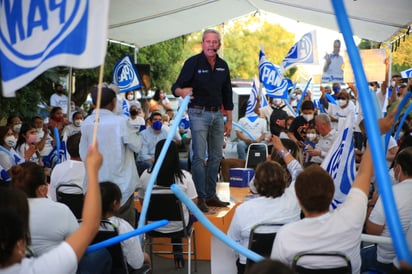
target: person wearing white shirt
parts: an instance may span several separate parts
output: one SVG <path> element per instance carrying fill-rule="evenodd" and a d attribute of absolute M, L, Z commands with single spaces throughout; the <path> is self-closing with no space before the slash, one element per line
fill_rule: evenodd
<path fill-rule="evenodd" d="M 56 87 L 56 91 L 50 98 L 50 107 L 59 107 L 61 108 L 64 115 L 67 115 L 68 107 L 68 102 L 69 102 L 68 98 L 63 92 L 63 87 L 61 84 L 57 84 Z"/>
<path fill-rule="evenodd" d="M 116 93 L 110 86 L 102 87 L 100 114 L 97 133 L 97 140 L 101 152 L 105 160 L 102 165 L 102 167 L 99 171 L 99 181 L 110 181 L 114 182 L 120 187 L 122 194 L 121 207 L 119 211 L 119 216 L 128 221 L 134 227 L 136 224 L 136 211 L 134 205 L 134 194 L 139 178 L 135 163 L 134 152 L 139 153 L 141 148 L 141 142 L 140 137 L 131 131 L 127 123 L 127 117 L 123 115 L 118 115 L 114 114 L 117 103 Z M 84 160 L 89 147 L 93 141 L 94 124 L 96 119 L 96 109 L 85 119 L 81 126 L 81 138 L 79 148 L 81 159 Z M 91 92 L 94 105 L 97 101 L 97 86 Z"/>
<path fill-rule="evenodd" d="M 79 150 L 79 146 L 81 135 L 82 134 L 78 133 L 77 134 L 70 136 L 67 141 L 67 150 L 71 158 L 61 163 L 56 165 L 51 172 L 50 181 L 49 196 L 53 201 L 57 201 L 56 196 L 56 190 L 59 185 L 64 184 L 72 184 L 76 185 L 80 187 L 80 189 L 76 188 L 66 187 L 61 186 L 61 191 L 65 193 L 77 194 L 82 193 L 83 185 L 86 175 L 86 171 L 83 163 L 80 157 Z"/>
<path fill-rule="evenodd" d="M 345 119 L 351 117 L 352 121 L 352 124 L 355 124 L 356 118 L 355 112 L 356 112 L 354 103 L 350 100 L 350 97 L 348 92 L 344 89 L 342 89 L 337 95 L 337 104 L 339 105 L 329 104 L 328 113 L 332 122 L 332 125 L 335 130 L 339 131 L 340 128 L 343 127 L 344 123 L 345 123 Z"/>

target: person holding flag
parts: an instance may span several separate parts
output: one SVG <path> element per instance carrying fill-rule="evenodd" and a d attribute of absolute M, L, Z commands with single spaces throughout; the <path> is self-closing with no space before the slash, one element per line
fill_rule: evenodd
<path fill-rule="evenodd" d="M 237 148 L 238 158 L 244 160 L 246 159 L 246 152 L 250 144 L 264 142 L 266 138 L 266 133 L 268 132 L 266 120 L 258 116 L 254 111 L 257 104 L 257 98 L 258 96 L 256 88 L 252 88 L 252 91 L 248 99 L 246 113 L 244 117 L 240 118 L 238 124 L 250 133 L 254 139 L 252 139 L 246 134 L 241 130 L 236 130 L 236 135 L 239 140 L 237 144 Z"/>

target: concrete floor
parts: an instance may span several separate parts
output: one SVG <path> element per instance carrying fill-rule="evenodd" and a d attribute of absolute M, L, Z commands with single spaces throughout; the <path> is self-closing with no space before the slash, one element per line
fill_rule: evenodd
<path fill-rule="evenodd" d="M 152 261 L 153 269 L 153 274 L 170 273 L 181 273 L 179 274 L 187 273 L 187 261 L 185 261 L 185 267 L 182 269 L 176 269 L 174 263 L 173 259 L 170 259 L 164 258 L 158 255 L 153 255 L 153 263 Z M 194 262 L 192 259 L 192 273 L 203 274 L 210 274 L 211 272 L 211 268 L 210 261 L 200 260 L 198 260 L 197 267 L 197 272 L 194 272 Z"/>

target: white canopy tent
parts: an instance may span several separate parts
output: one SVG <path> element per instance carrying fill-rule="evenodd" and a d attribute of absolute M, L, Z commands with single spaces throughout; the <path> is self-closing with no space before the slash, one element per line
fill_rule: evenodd
<path fill-rule="evenodd" d="M 199 0 L 112 0 L 110 5 L 109 20 L 109 39 L 126 42 L 134 45 L 138 48 L 153 44 L 214 26 L 245 15 L 261 11 L 273 13 L 299 21 L 339 31 L 330 0 Z M 345 4 L 350 20 L 354 34 L 359 37 L 379 42 L 385 42 L 395 35 L 405 35 L 412 21 L 410 13 L 411 0 L 395 0 L 390 3 L 386 0 L 345 0 Z"/>

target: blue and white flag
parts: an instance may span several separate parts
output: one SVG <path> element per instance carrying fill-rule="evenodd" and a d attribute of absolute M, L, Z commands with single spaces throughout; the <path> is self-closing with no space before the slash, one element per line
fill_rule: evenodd
<path fill-rule="evenodd" d="M 251 93 L 248 100 L 247 105 L 245 116 L 252 122 L 254 122 L 258 117 L 258 116 L 255 112 L 255 108 L 257 103 L 258 93 L 258 92 L 255 81 L 254 81 L 252 86 Z"/>
<path fill-rule="evenodd" d="M 354 181 L 356 172 L 355 165 L 354 140 L 353 135 L 353 125 L 351 117 L 347 117 L 345 121 L 345 125 L 339 129 L 338 135 L 324 160 L 321 165 L 330 175 L 333 179 L 335 184 L 335 193 L 332 201 L 331 206 L 334 209 L 343 203 Z"/>
<path fill-rule="evenodd" d="M 123 97 L 122 102 L 122 114 L 128 117 L 130 117 L 129 107 L 126 100 Z"/>
<path fill-rule="evenodd" d="M 301 39 L 293 45 L 284 59 L 282 63 L 283 71 L 295 65 L 302 64 L 311 64 L 316 65 L 319 63 L 318 58 L 317 45 L 316 34 L 315 30 L 304 35 L 303 35 Z"/>
<path fill-rule="evenodd" d="M 293 83 L 288 79 L 284 78 L 280 71 L 279 67 L 266 60 L 265 54 L 261 48 L 259 55 L 259 79 L 265 88 L 266 93 L 269 97 L 287 99 L 288 97 L 288 89 Z"/>
<path fill-rule="evenodd" d="M 260 98 L 260 108 L 262 108 L 268 106 L 269 104 L 265 95 L 262 94 Z"/>
<path fill-rule="evenodd" d="M 35 0 L 17 1 L 5 0 L 0 2 L 0 63 L 3 93 L 5 97 L 15 96 L 15 91 L 23 87 L 46 70 L 58 66 L 66 66 L 80 68 L 93 68 L 103 63 L 106 52 L 109 0 L 84 0 L 62 1 L 39 1 Z"/>
<path fill-rule="evenodd" d="M 138 89 L 141 87 L 141 80 L 138 73 L 136 68 L 132 61 L 131 57 L 128 54 L 118 61 L 114 67 L 113 72 L 113 83 L 119 86 L 120 92 L 126 92 Z"/>
<path fill-rule="evenodd" d="M 404 78 L 408 78 L 412 77 L 412 68 L 402 71 L 401 72 L 401 77 Z"/>

